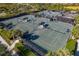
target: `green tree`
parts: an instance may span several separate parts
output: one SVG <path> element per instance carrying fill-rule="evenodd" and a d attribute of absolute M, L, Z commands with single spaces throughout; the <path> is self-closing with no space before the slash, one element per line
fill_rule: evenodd
<path fill-rule="evenodd" d="M 52 54 L 53 56 L 52 51 L 48 51 L 48 53 L 44 56 L 52 56 Z"/>
<path fill-rule="evenodd" d="M 72 36 L 73 34 L 76 39 L 78 39 L 79 37 L 79 25 L 77 25 L 73 27 L 72 32 Z"/>
<path fill-rule="evenodd" d="M 77 44 L 76 40 L 70 39 L 69 39 L 66 45 L 66 48 L 70 51 L 71 55 L 74 55 L 76 46 L 76 42 Z"/>
<path fill-rule="evenodd" d="M 7 51 L 5 46 L 2 44 L 0 44 L 0 56 L 10 56 L 11 55 L 9 51 Z"/>
<path fill-rule="evenodd" d="M 53 56 L 70 56 L 70 53 L 68 49 L 64 48 L 60 49 L 57 50 L 57 51 L 53 53 Z"/>
<path fill-rule="evenodd" d="M 0 29 L 3 29 L 5 26 L 5 24 L 1 23 L 0 24 Z"/>
<path fill-rule="evenodd" d="M 26 56 L 35 56 L 35 53 L 33 52 L 29 49 L 26 48 L 28 47 L 26 47 L 21 43 L 17 43 L 15 47 L 17 48 L 19 53 L 21 54 L 19 55 Z"/>
<path fill-rule="evenodd" d="M 78 24 L 79 24 L 79 16 L 78 14 L 75 18 L 75 23 Z"/>
<path fill-rule="evenodd" d="M 14 41 L 16 38 L 17 38 L 22 36 L 22 32 L 19 30 L 10 30 L 12 31 L 11 35 Z"/>

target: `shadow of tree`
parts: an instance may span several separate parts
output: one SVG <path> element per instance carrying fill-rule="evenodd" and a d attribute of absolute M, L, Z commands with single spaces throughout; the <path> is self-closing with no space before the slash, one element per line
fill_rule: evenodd
<path fill-rule="evenodd" d="M 34 33 L 29 33 L 28 31 L 24 33 L 22 37 L 23 38 L 27 40 L 35 40 L 39 38 L 39 35 L 35 35 Z"/>

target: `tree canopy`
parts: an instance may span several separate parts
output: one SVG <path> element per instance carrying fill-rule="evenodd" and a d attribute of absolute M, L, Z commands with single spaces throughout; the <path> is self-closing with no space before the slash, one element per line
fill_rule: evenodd
<path fill-rule="evenodd" d="M 72 32 L 72 36 L 73 34 L 75 38 L 78 39 L 79 39 L 79 25 L 77 25 L 73 27 Z"/>
<path fill-rule="evenodd" d="M 68 49 L 64 48 L 60 49 L 59 49 L 53 53 L 53 56 L 70 56 L 70 53 Z"/>
<path fill-rule="evenodd" d="M 78 14 L 75 18 L 75 23 L 78 24 L 79 24 L 79 16 Z"/>

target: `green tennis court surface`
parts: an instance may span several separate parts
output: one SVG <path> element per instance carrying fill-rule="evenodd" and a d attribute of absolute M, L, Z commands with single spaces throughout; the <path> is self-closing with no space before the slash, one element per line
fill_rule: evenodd
<path fill-rule="evenodd" d="M 71 29 L 72 28 L 72 25 L 67 23 L 63 23 L 63 22 L 50 22 L 50 27 L 51 27 L 51 29 L 47 29 L 47 30 L 37 30 L 37 31 L 35 31 L 35 34 L 39 35 L 40 37 L 38 39 L 35 40 L 32 40 L 34 43 L 38 44 L 40 46 L 48 50 L 50 50 L 50 51 L 54 51 L 60 48 L 63 48 L 66 45 L 66 43 L 71 33 L 70 32 L 67 32 L 67 29 Z M 52 29 L 52 30 L 51 30 Z"/>
<path fill-rule="evenodd" d="M 49 21 L 49 19 L 45 18 L 43 18 L 39 17 L 41 18 L 36 17 L 36 19 L 34 16 L 30 15 L 31 16 L 27 15 L 29 16 L 24 16 L 12 19 L 9 20 L 4 22 L 5 23 L 10 23 L 10 22 L 14 24 L 15 26 L 14 25 L 13 29 L 18 29 L 22 31 L 23 32 L 25 32 L 29 30 L 29 31 L 34 33 L 35 35 L 39 35 L 39 38 L 34 40 L 30 40 L 33 42 L 37 44 L 43 48 L 47 50 L 55 51 L 56 50 L 60 48 L 63 48 L 65 46 L 68 39 L 71 33 L 72 32 L 70 32 L 72 28 L 73 26 L 71 24 L 58 21 Z M 39 24 L 38 26 L 38 24 L 41 22 L 45 22 L 49 24 L 49 29 L 38 29 Z M 25 17 L 29 17 L 32 21 L 33 20 L 35 21 L 28 22 L 24 22 L 26 21 L 22 19 Z M 68 28 L 70 31 L 68 33 L 67 30 Z M 35 28 L 36 30 L 33 32 L 33 31 Z"/>

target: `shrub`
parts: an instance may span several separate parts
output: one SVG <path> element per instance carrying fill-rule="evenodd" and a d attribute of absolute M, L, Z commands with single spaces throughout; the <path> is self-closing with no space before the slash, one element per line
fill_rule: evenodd
<path fill-rule="evenodd" d="M 74 55 L 75 51 L 76 45 L 77 42 L 75 40 L 69 39 L 67 43 L 66 48 L 70 51 L 71 55 Z"/>

